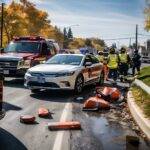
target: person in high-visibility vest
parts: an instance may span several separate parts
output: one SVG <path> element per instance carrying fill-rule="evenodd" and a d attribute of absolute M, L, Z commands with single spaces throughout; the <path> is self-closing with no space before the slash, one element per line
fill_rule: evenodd
<path fill-rule="evenodd" d="M 118 64 L 119 60 L 118 56 L 115 52 L 115 50 L 116 49 L 112 48 L 111 47 L 110 52 L 108 56 L 108 61 L 107 65 L 109 69 L 108 78 L 112 78 L 116 83 L 116 81 L 118 77 Z"/>
<path fill-rule="evenodd" d="M 98 51 L 98 56 L 97 57 L 99 61 L 99 62 L 103 63 L 104 77 L 105 80 L 107 80 L 108 70 L 107 63 L 107 59 L 108 58 L 104 57 L 104 54 L 101 50 L 99 53 Z"/>
<path fill-rule="evenodd" d="M 126 80 L 127 74 L 128 76 L 128 71 L 130 62 L 130 58 L 126 51 L 126 50 L 123 46 L 120 51 L 119 58 L 119 65 L 120 79 L 122 81 Z"/>
<path fill-rule="evenodd" d="M 99 62 L 103 63 L 104 59 L 104 56 L 102 51 L 99 51 L 98 54 L 97 59 L 98 57 Z"/>

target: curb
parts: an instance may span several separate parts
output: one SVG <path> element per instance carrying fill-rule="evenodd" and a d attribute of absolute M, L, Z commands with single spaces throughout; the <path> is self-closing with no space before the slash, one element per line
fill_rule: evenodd
<path fill-rule="evenodd" d="M 146 85 L 146 84 L 141 81 L 137 79 L 135 79 L 134 83 L 138 86 L 140 87 L 146 92 L 150 95 L 150 87 Z"/>
<path fill-rule="evenodd" d="M 146 118 L 145 117 L 142 111 L 137 104 L 136 104 L 131 91 L 129 91 L 127 95 L 127 102 L 131 113 L 134 119 L 138 125 L 147 137 L 150 141 L 150 119 Z"/>

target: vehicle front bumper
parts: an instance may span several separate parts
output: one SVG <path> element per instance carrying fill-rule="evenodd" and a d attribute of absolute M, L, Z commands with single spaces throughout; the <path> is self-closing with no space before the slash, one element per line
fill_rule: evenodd
<path fill-rule="evenodd" d="M 72 90 L 74 89 L 75 85 L 76 76 L 74 75 L 70 76 L 54 77 L 44 77 L 44 82 L 39 81 L 38 77 L 29 76 L 25 75 L 25 84 L 24 82 L 25 87 L 29 88 L 30 89 L 52 89 L 57 90 L 61 89 L 66 90 Z"/>
<path fill-rule="evenodd" d="M 22 68 L 19 69 L 15 68 L 0 68 L 0 74 L 1 72 L 4 76 L 5 77 L 23 77 L 25 74 L 27 70 L 28 69 Z"/>

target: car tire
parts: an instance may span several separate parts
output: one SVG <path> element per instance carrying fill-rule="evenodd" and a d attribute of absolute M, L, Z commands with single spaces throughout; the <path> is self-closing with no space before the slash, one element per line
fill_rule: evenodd
<path fill-rule="evenodd" d="M 83 88 L 84 80 L 82 75 L 79 75 L 76 79 L 75 85 L 75 89 L 74 90 L 76 94 L 80 94 L 82 92 Z"/>
<path fill-rule="evenodd" d="M 103 85 L 104 83 L 104 75 L 105 77 L 104 72 L 101 72 L 100 77 L 98 84 L 99 85 Z"/>
<path fill-rule="evenodd" d="M 36 93 L 40 92 L 40 89 L 32 89 L 31 92 L 36 94 Z"/>

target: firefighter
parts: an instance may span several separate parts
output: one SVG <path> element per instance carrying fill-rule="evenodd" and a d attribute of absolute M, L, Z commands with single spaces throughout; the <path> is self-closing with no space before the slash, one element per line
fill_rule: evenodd
<path fill-rule="evenodd" d="M 99 51 L 98 53 L 98 57 L 97 57 L 100 62 L 103 63 L 104 60 L 104 56 L 102 51 Z"/>
<path fill-rule="evenodd" d="M 118 55 L 115 53 L 115 49 L 114 48 L 110 48 L 110 52 L 108 56 L 108 60 L 107 64 L 108 68 L 109 69 L 108 78 L 112 78 L 114 81 L 115 84 L 118 77 L 118 61 L 119 63 Z"/>
<path fill-rule="evenodd" d="M 104 57 L 104 53 L 101 51 L 99 52 L 98 53 L 98 57 L 97 57 L 101 63 L 103 63 L 104 76 L 104 80 L 107 80 L 108 70 L 107 63 L 107 59 L 108 58 Z"/>
<path fill-rule="evenodd" d="M 134 77 L 135 73 L 135 68 L 137 71 L 139 75 L 140 73 L 141 61 L 141 57 L 139 53 L 138 54 L 138 50 L 135 50 L 132 58 L 132 73 Z"/>
<path fill-rule="evenodd" d="M 123 46 L 120 51 L 119 58 L 119 65 L 120 79 L 122 82 L 125 81 L 128 74 L 129 65 L 127 64 L 130 64 L 130 58 L 126 51 L 126 50 Z"/>

